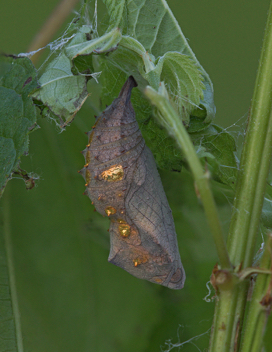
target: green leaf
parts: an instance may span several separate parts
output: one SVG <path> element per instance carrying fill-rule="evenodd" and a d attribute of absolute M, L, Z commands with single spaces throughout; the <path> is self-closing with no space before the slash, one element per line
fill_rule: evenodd
<path fill-rule="evenodd" d="M 51 117 L 56 120 L 59 120 L 61 129 L 71 122 L 77 112 L 81 107 L 88 96 L 87 85 L 88 76 L 95 76 L 93 68 L 92 58 L 91 54 L 94 52 L 99 53 L 103 53 L 116 48 L 121 38 L 120 29 L 115 29 L 99 38 L 91 39 L 93 33 L 92 26 L 86 25 L 80 27 L 76 34 L 70 43 L 66 45 L 64 52 L 50 63 L 39 80 L 41 88 L 32 94 L 33 98 L 41 101 L 43 105 L 49 108 Z M 57 119 L 53 116 L 56 115 Z"/>
<path fill-rule="evenodd" d="M 29 96 L 30 92 L 37 87 L 36 71 L 29 58 L 23 58 L 1 57 L 0 62 L 2 76 L 0 78 L 0 165 L 0 194 L 2 194 L 8 180 L 12 177 L 12 173 L 17 170 L 20 160 L 20 156 L 28 154 L 28 149 L 29 139 L 28 135 L 34 127 L 36 123 L 36 111 L 31 98 Z"/>
<path fill-rule="evenodd" d="M 202 107 L 206 110 L 205 119 L 203 122 L 208 123 L 212 120 L 215 114 L 215 109 L 213 101 L 213 88 L 211 80 L 206 72 L 199 63 L 190 47 L 166 1 L 162 0 L 103 0 L 107 7 L 110 18 L 110 23 L 109 30 L 115 27 L 121 28 L 123 34 L 132 37 L 139 42 L 149 54 L 157 58 L 171 51 L 186 55 L 191 58 L 199 70 L 204 79 L 204 84 L 205 88 L 203 92 L 204 96 L 200 103 Z"/>
<path fill-rule="evenodd" d="M 71 63 L 65 54 L 61 54 L 49 64 L 44 73 L 39 79 L 40 87 L 37 91 L 32 94 L 32 97 L 40 101 L 52 111 L 55 115 L 59 117 L 60 127 L 63 128 L 72 121 L 75 115 L 89 95 L 86 88 L 87 78 L 83 75 L 73 75 L 71 69 Z"/>
<path fill-rule="evenodd" d="M 141 42 L 144 47 L 156 57 L 161 56 L 168 51 L 184 52 L 186 54 L 191 54 L 192 52 L 179 26 L 179 25 L 165 0 L 103 0 L 103 1 L 107 7 L 110 18 L 110 27 L 118 27 L 123 30 L 123 34 L 131 36 Z"/>
<path fill-rule="evenodd" d="M 163 128 L 152 118 L 144 125 L 143 125 L 141 130 L 147 145 L 151 150 L 156 161 L 158 167 L 166 170 L 181 171 L 184 162 L 183 157 L 181 152 L 178 148 L 173 138 L 169 136 L 168 132 Z"/>
<path fill-rule="evenodd" d="M 189 119 L 190 115 L 198 106 L 202 98 L 203 100 L 203 90 L 205 90 L 204 84 L 202 83 L 203 79 L 198 68 L 190 57 L 176 52 L 167 52 L 164 56 L 159 59 L 157 66 L 155 70 L 161 70 L 160 80 L 164 81 L 170 98 L 174 106 L 176 105 L 179 114 L 185 123 L 189 124 Z"/>
<path fill-rule="evenodd" d="M 142 91 L 148 83 L 148 72 L 150 72 L 150 67 L 146 67 L 146 62 L 150 62 L 150 66 L 152 63 L 147 59 L 145 59 L 147 54 L 146 53 L 144 47 L 142 47 L 140 43 L 132 38 L 123 37 L 119 45 L 117 50 L 111 53 L 107 56 L 102 56 L 98 58 L 99 67 L 98 65 L 96 70 L 100 70 L 100 65 L 103 65 L 104 60 L 108 61 L 120 71 L 119 76 L 121 72 L 126 74 L 126 76 L 133 75 L 138 84 L 138 86 Z M 157 78 L 157 84 L 159 81 Z"/>

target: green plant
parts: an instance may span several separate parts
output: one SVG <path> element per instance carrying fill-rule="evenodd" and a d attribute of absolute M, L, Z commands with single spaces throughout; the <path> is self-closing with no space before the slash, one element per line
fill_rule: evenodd
<path fill-rule="evenodd" d="M 100 91 L 99 96 L 103 107 L 115 98 L 128 75 L 132 73 L 141 88 L 134 95 L 132 100 L 143 135 L 160 168 L 179 171 L 183 168 L 190 168 L 196 182 L 196 192 L 203 205 L 217 249 L 220 265 L 214 269 L 212 279 L 218 298 L 210 347 L 210 351 L 234 351 L 238 349 L 249 282 L 248 277 L 258 273 L 255 294 L 258 298 L 250 303 L 249 319 L 240 345 L 241 351 L 253 351 L 251 342 L 252 330 L 259 331 L 253 347 L 259 352 L 262 341 L 262 330 L 270 305 L 269 297 L 270 263 L 269 249 L 272 245 L 269 236 L 260 267 L 251 269 L 265 190 L 269 199 L 270 187 L 266 182 L 271 152 L 270 132 L 271 72 L 270 65 L 270 12 L 262 56 L 239 171 L 235 155 L 236 147 L 233 137 L 212 122 L 214 117 L 213 88 L 209 77 L 195 57 L 165 1 L 144 1 L 139 16 L 135 16 L 135 2 L 106 0 L 109 16 L 98 33 L 95 23 L 85 24 L 86 4 L 82 7 L 81 13 L 70 25 L 61 40 L 51 47 L 56 52 L 37 80 L 35 70 L 28 58 L 2 57 L 3 74 L 1 81 L 2 104 L 1 108 L 2 130 L 2 181 L 3 191 L 8 179 L 15 173 L 20 174 L 31 187 L 34 177 L 19 168 L 20 157 L 28 150 L 28 133 L 36 128 L 36 110 L 32 103 L 32 98 L 43 115 L 53 120 L 61 130 L 70 124 L 88 96 L 87 85 L 90 78 L 96 78 L 99 72 Z M 210 185 L 212 178 L 231 191 L 235 190 L 233 210 L 227 251 Z M 269 227 L 271 210 L 268 201 L 265 205 L 264 225 Z M 257 302 L 264 297 L 263 310 Z M 5 234 L 9 234 L 7 216 Z M 67 188 L 72 187 L 62 175 Z M 57 152 L 58 143 L 50 146 Z M 13 274 L 9 265 L 11 286 Z M 154 10 L 157 16 L 149 17 Z M 11 121 L 10 116 L 16 117 Z"/>

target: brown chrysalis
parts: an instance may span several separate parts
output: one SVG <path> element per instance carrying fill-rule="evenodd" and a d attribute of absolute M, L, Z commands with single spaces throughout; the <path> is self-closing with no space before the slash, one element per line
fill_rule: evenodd
<path fill-rule="evenodd" d="M 118 97 L 97 119 L 92 131 L 88 132 L 88 145 L 83 152 L 86 162 L 85 166 L 80 172 L 86 180 L 86 192 L 93 202 L 98 212 L 109 217 L 111 221 L 109 230 L 111 245 L 108 261 L 124 269 L 131 274 L 139 278 L 143 279 L 175 289 L 182 289 L 185 279 L 185 273 L 180 258 L 172 214 L 158 173 L 153 155 L 146 145 L 138 126 L 130 99 L 132 88 L 138 86 L 131 75 L 124 85 Z"/>

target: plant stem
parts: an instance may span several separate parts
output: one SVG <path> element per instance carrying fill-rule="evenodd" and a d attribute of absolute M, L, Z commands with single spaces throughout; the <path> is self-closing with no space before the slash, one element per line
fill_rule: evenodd
<path fill-rule="evenodd" d="M 29 46 L 28 51 L 29 52 L 35 51 L 46 46 L 64 22 L 71 12 L 79 0 L 62 0 L 53 11 L 46 21 Z M 39 51 L 31 58 L 33 63 L 36 63 L 41 52 Z"/>
<path fill-rule="evenodd" d="M 219 218 L 216 206 L 209 184 L 208 172 L 204 173 L 200 162 L 197 156 L 195 149 L 185 128 L 181 120 L 169 102 L 167 98 L 156 92 L 155 90 L 148 86 L 144 92 L 147 96 L 160 112 L 162 116 L 160 121 L 170 134 L 174 137 L 186 158 L 194 177 L 195 181 L 206 215 L 214 240 L 220 262 L 222 268 L 232 270 L 232 268 L 227 251 Z"/>
<path fill-rule="evenodd" d="M 241 352 L 258 352 L 262 350 L 263 342 L 263 337 L 266 323 L 269 312 L 269 306 L 261 305 L 262 300 L 267 293 L 268 298 L 272 294 L 269 292 L 269 288 L 271 292 L 271 275 L 263 274 L 258 274 L 257 281 L 256 279 L 255 287 L 250 305 L 249 312 L 247 318 L 244 336 L 242 345 Z M 267 239 L 263 255 L 261 261 L 261 265 L 260 265 L 262 269 L 271 269 L 272 236 L 269 232 Z"/>
<path fill-rule="evenodd" d="M 237 294 L 236 290 L 228 290 L 220 292 L 219 302 L 217 300 L 214 317 L 213 326 L 214 331 L 212 331 L 210 343 L 210 350 L 219 352 L 224 351 L 230 351 L 230 345 L 232 330 L 227 331 L 228 335 L 226 337 L 226 326 L 231 324 L 229 312 L 235 309 L 235 302 L 234 298 Z M 224 346 L 225 349 L 222 349 L 222 346 Z"/>
<path fill-rule="evenodd" d="M 232 262 L 237 265 L 243 261 L 243 267 L 247 267 L 251 265 L 254 253 L 254 245 L 262 207 L 267 175 L 271 153 L 271 136 L 269 136 L 269 125 L 272 96 L 272 3 L 271 2 L 267 25 L 262 50 L 252 103 L 251 112 L 243 148 L 238 179 L 228 240 L 228 246 Z"/>
<path fill-rule="evenodd" d="M 252 265 L 256 240 L 262 207 L 271 156 L 272 146 L 272 115 L 270 114 L 272 97 L 272 2 L 271 2 L 260 61 L 258 71 L 252 102 L 251 112 L 248 123 L 242 154 L 232 214 L 228 240 L 228 247 L 231 261 L 237 268 L 241 262 L 241 268 L 245 268 Z M 239 344 L 239 334 L 241 330 L 247 295 L 248 287 L 248 283 L 245 281 L 239 284 L 237 288 L 233 288 L 231 293 L 234 304 L 228 314 L 228 319 L 225 323 L 224 337 L 222 340 L 222 333 L 219 325 L 214 325 L 211 341 L 210 352 L 218 352 L 219 338 L 221 342 L 221 347 L 220 352 L 237 351 Z M 224 317 L 224 313 L 230 305 L 228 300 L 220 293 L 219 296 L 220 302 L 217 304 L 215 314 L 215 322 Z"/>

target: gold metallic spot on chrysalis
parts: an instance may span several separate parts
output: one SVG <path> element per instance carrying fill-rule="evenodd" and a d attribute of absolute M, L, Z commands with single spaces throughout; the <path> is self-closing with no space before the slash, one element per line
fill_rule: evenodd
<path fill-rule="evenodd" d="M 126 238 L 127 237 L 130 235 L 130 226 L 127 224 L 120 224 L 118 227 L 119 233 L 121 236 Z"/>
<path fill-rule="evenodd" d="M 123 179 L 124 173 L 122 165 L 115 165 L 113 166 L 107 170 L 103 171 L 100 176 L 105 180 L 109 182 L 113 182 L 118 181 Z"/>
<path fill-rule="evenodd" d="M 109 206 L 105 208 L 105 212 L 107 216 L 114 215 L 116 213 L 116 209 L 113 207 Z"/>
<path fill-rule="evenodd" d="M 146 255 L 142 255 L 137 258 L 133 260 L 134 266 L 137 267 L 138 265 L 147 263 L 149 261 L 149 257 Z"/>
<path fill-rule="evenodd" d="M 164 281 L 162 279 L 158 277 L 154 277 L 153 280 L 159 284 L 160 284 Z"/>

